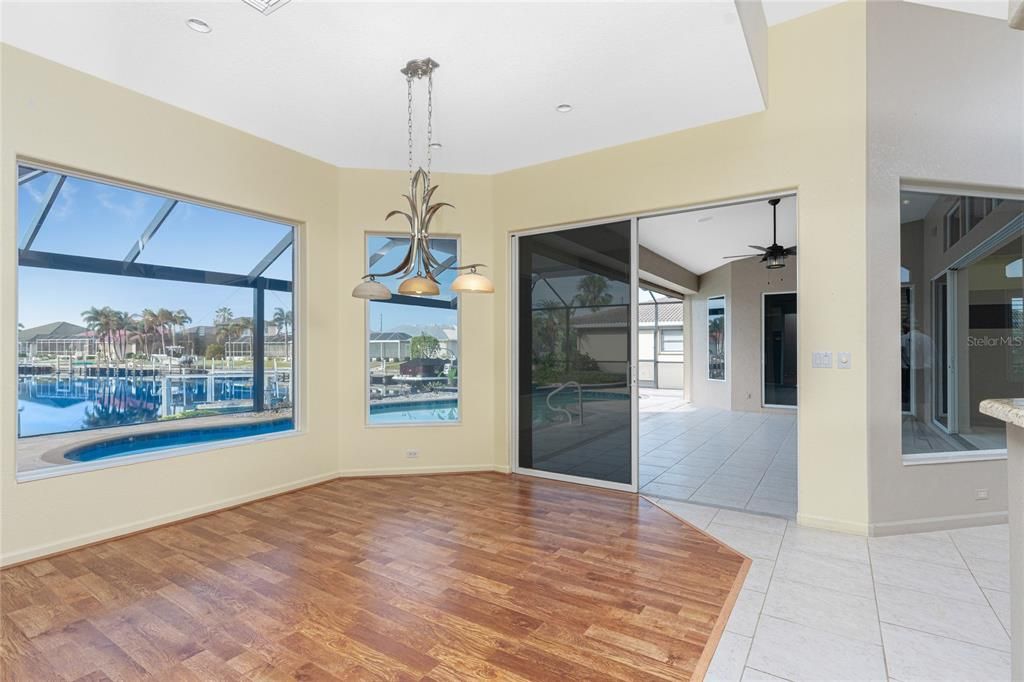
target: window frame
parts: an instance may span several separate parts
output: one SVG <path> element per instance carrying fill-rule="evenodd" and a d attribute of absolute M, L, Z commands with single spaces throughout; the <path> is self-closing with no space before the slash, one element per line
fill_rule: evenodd
<path fill-rule="evenodd" d="M 131 454 L 19 472 L 17 452 L 19 440 L 16 409 L 10 431 L 9 443 L 15 453 L 14 471 L 16 484 L 118 467 L 303 436 L 307 433 L 305 418 L 305 389 L 304 370 L 305 340 L 303 306 L 305 287 L 305 268 L 299 265 L 304 262 L 306 227 L 303 221 L 197 197 L 184 193 L 129 181 L 73 167 L 38 160 L 29 156 L 16 155 L 13 161 L 14 196 L 13 203 L 16 223 L 20 208 L 18 201 L 18 169 L 22 166 L 143 193 L 166 199 L 172 199 L 279 224 L 292 229 L 292 355 L 291 393 L 292 397 L 292 428 L 285 431 L 167 447 L 137 454 Z M 19 272 L 21 251 L 16 243 L 11 256 L 15 282 L 11 292 L 14 317 L 17 322 L 21 287 Z M 13 331 L 14 341 L 10 360 L 13 364 L 13 390 L 17 391 L 19 357 L 16 324 Z M 99 432 L 112 433 L 110 429 L 91 429 L 77 432 L 59 432 L 65 434 L 80 433 L 84 441 Z M 71 449 L 84 444 L 80 441 L 62 446 Z"/>
<path fill-rule="evenodd" d="M 681 327 L 677 329 L 673 328 L 660 329 L 658 350 L 658 354 L 663 355 L 683 355 L 685 350 L 683 346 L 684 342 L 684 331 Z M 680 347 L 679 350 L 666 350 L 665 346 L 666 336 L 667 332 L 678 332 L 678 343 Z"/>
<path fill-rule="evenodd" d="M 364 300 L 363 331 L 363 393 L 362 400 L 364 405 L 363 418 L 364 427 L 372 429 L 411 428 L 461 427 L 464 420 L 463 407 L 463 375 L 462 294 L 456 292 L 456 325 L 459 346 L 458 357 L 458 379 L 456 394 L 458 419 L 448 421 L 421 421 L 378 423 L 371 422 L 370 379 L 370 363 L 369 348 L 372 321 L 370 315 L 372 301 Z M 410 233 L 397 230 L 366 230 L 364 234 L 361 265 L 365 270 L 369 253 L 369 241 L 373 238 L 408 238 Z M 456 240 L 456 265 L 462 264 L 462 235 L 458 233 L 431 233 L 429 238 Z"/>
<path fill-rule="evenodd" d="M 706 354 L 705 373 L 707 381 L 728 382 L 729 354 L 729 320 L 727 295 L 709 295 L 706 300 L 706 309 L 704 331 L 706 343 Z M 711 301 L 722 301 L 722 316 L 723 350 L 722 355 L 723 365 L 721 378 L 711 377 L 711 366 L 710 319 Z"/>

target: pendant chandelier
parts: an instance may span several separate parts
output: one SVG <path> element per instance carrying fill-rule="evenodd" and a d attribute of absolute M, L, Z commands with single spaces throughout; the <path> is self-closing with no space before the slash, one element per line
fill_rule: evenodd
<path fill-rule="evenodd" d="M 409 211 L 395 210 L 388 213 L 385 220 L 401 214 L 408 222 L 410 230 L 408 251 L 398 265 L 390 271 L 366 274 L 352 292 L 353 297 L 370 300 L 386 300 L 392 297 L 390 290 L 377 279 L 396 275 L 403 279 L 398 289 L 399 294 L 417 296 L 439 296 L 440 288 L 437 277 L 445 268 L 462 272 L 451 284 L 451 289 L 458 293 L 493 293 L 495 287 L 487 277 L 476 272 L 483 264 L 464 265 L 447 268 L 431 253 L 429 231 L 431 222 L 440 209 L 454 206 L 445 202 L 430 203 L 437 186 L 431 186 L 432 134 L 432 105 L 433 73 L 440 66 L 433 59 L 426 58 L 408 62 L 401 72 L 406 77 L 408 110 L 408 148 L 409 192 L 404 197 L 408 204 Z M 427 81 L 426 169 L 419 167 L 414 173 L 413 102 L 413 85 L 425 77 Z"/>

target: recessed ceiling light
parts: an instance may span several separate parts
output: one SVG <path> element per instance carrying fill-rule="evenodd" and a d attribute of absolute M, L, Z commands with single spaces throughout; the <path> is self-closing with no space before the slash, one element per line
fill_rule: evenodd
<path fill-rule="evenodd" d="M 190 18 L 186 21 L 186 25 L 191 29 L 197 32 L 206 34 L 210 33 L 212 29 L 209 24 L 202 20 L 197 18 Z"/>
<path fill-rule="evenodd" d="M 569 104 L 560 104 L 556 106 L 556 111 L 560 113 L 567 113 L 573 111 L 573 106 Z"/>
<path fill-rule="evenodd" d="M 431 142 L 429 146 L 433 149 L 441 149 L 443 145 L 439 142 Z"/>

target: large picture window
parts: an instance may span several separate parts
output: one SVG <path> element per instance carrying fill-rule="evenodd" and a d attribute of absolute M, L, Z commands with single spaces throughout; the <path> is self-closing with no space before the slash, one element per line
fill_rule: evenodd
<path fill-rule="evenodd" d="M 293 226 L 252 216 L 29 165 L 18 166 L 17 220 L 18 230 L 18 476 L 25 478 L 131 460 L 175 449 L 292 430 L 294 397 Z"/>
<path fill-rule="evenodd" d="M 430 241 L 432 251 L 442 257 L 441 265 L 433 272 L 440 285 L 440 295 L 431 297 L 395 295 L 388 301 L 370 301 L 367 305 L 368 327 L 368 409 L 367 422 L 372 425 L 435 424 L 459 422 L 459 330 L 458 295 L 449 288 L 458 273 L 450 268 L 458 265 L 458 240 L 454 238 L 435 238 Z M 387 272 L 398 264 L 408 249 L 409 239 L 403 236 L 371 235 L 367 237 L 367 269 L 372 272 Z M 377 278 L 394 293 L 402 281 L 396 277 Z"/>
<path fill-rule="evenodd" d="M 980 413 L 978 406 L 983 399 L 1017 397 L 1024 394 L 1024 290 L 1021 265 L 1024 254 L 1024 202 L 944 194 L 903 191 L 901 201 L 900 331 L 902 440 L 903 455 L 910 460 L 931 458 L 937 454 L 957 456 L 1004 453 L 1006 444 L 1004 424 Z"/>

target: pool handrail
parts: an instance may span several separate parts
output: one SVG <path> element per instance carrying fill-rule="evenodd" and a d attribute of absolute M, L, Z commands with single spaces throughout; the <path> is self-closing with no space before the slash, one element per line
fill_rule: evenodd
<path fill-rule="evenodd" d="M 567 388 L 575 387 L 577 391 L 578 415 L 579 419 L 577 425 L 580 426 L 583 424 L 582 393 L 582 386 L 576 381 L 569 381 L 561 384 L 547 395 L 546 400 L 547 405 L 550 410 L 564 413 L 568 419 L 566 425 L 573 425 L 573 416 L 570 410 L 563 407 L 556 407 L 551 403 L 551 399 L 558 393 Z"/>

